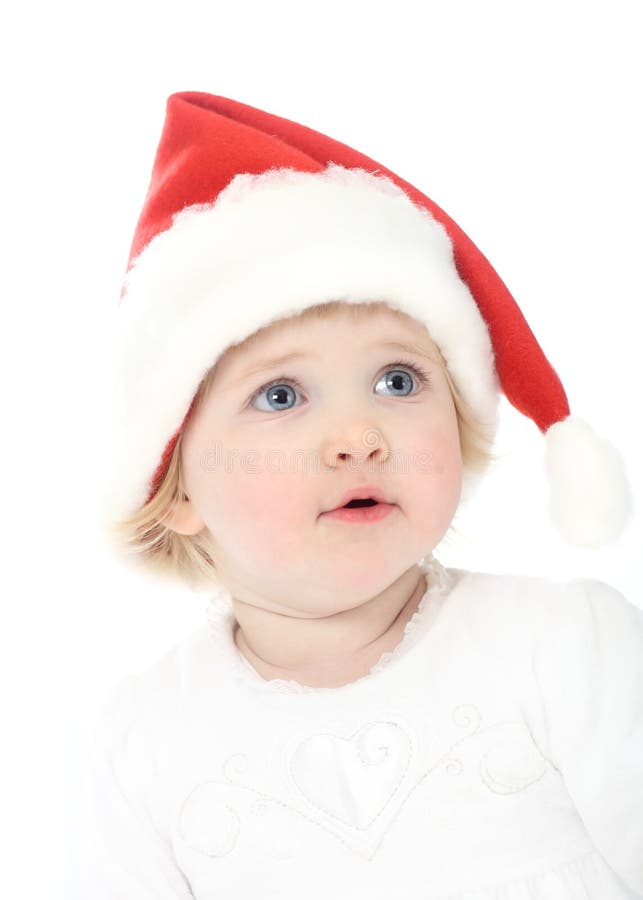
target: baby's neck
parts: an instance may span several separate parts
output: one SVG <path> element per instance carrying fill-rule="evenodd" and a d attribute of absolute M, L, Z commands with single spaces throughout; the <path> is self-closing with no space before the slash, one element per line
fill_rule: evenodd
<path fill-rule="evenodd" d="M 404 633 L 404 628 L 415 612 L 427 588 L 427 578 L 421 571 L 414 589 L 408 599 L 386 631 L 377 639 L 361 650 L 350 655 L 339 655 L 333 659 L 322 661 L 313 661 L 305 666 L 293 668 L 282 667 L 265 660 L 250 647 L 239 624 L 235 623 L 234 636 L 235 644 L 245 658 L 264 680 L 276 679 L 293 680 L 303 685 L 318 688 L 337 688 L 366 676 L 384 653 L 393 651 L 401 641 Z"/>

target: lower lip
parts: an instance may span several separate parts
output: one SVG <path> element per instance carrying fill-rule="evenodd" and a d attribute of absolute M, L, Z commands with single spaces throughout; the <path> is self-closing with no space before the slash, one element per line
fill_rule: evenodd
<path fill-rule="evenodd" d="M 324 517 L 329 517 L 337 520 L 349 523 L 363 524 L 375 522 L 382 520 L 392 512 L 395 506 L 391 504 L 379 503 L 371 507 L 340 508 L 324 513 Z"/>

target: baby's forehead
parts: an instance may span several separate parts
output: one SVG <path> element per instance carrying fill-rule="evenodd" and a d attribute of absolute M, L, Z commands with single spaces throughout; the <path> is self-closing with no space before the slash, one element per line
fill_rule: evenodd
<path fill-rule="evenodd" d="M 441 353 L 425 325 L 407 314 L 379 303 L 366 304 L 328 304 L 307 309 L 303 313 L 270 323 L 254 332 L 242 341 L 229 347 L 220 358 L 220 364 L 251 363 L 263 357 L 272 349 L 285 343 L 294 351 L 314 340 L 315 347 L 323 347 L 325 340 L 330 344 L 336 339 L 338 328 L 349 328 L 352 340 L 358 341 L 362 338 L 370 344 L 378 341 L 397 340 L 433 356 L 438 359 Z"/>

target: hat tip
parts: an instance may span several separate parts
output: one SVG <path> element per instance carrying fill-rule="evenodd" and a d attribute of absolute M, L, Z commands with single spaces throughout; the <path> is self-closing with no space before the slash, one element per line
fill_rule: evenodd
<path fill-rule="evenodd" d="M 625 466 L 620 452 L 608 441 L 596 433 L 586 421 L 573 415 L 550 426 L 545 435 L 545 460 L 549 485 L 549 513 L 553 524 L 566 541 L 574 547 L 596 548 L 613 542 L 621 535 L 631 515 L 631 496 Z"/>

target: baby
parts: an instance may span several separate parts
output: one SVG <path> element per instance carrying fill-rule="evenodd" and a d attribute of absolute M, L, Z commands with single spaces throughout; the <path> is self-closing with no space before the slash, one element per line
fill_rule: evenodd
<path fill-rule="evenodd" d="M 222 97 L 185 92 L 171 96 L 148 194 L 136 231 L 119 313 L 114 429 L 117 441 L 104 521 L 115 553 L 209 594 L 208 620 L 147 670 L 121 679 L 97 718 L 92 756 L 97 898 L 380 898 L 548 900 L 643 897 L 643 613 L 604 582 L 490 574 L 443 567 L 432 552 L 491 463 L 500 390 L 545 433 L 553 521 L 571 543 L 596 547 L 621 533 L 630 505 L 619 453 L 570 412 L 562 386 L 507 289 L 477 248 L 433 201 L 378 163 L 311 129 Z"/>

